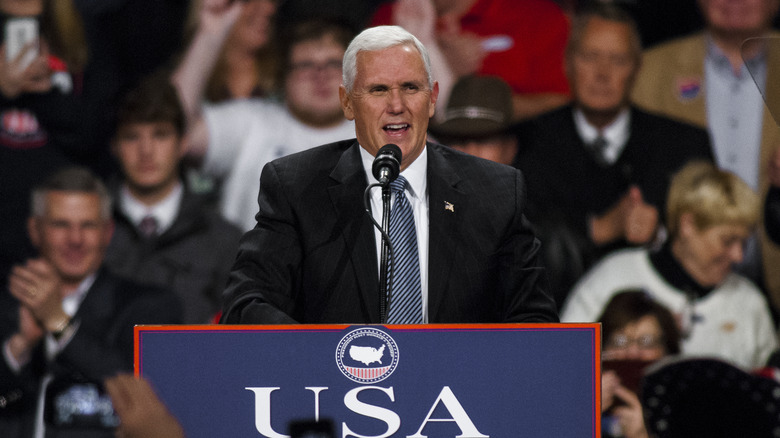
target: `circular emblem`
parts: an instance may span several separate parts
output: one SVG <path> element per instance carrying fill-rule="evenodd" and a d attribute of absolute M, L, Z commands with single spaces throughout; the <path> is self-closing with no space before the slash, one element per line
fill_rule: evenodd
<path fill-rule="evenodd" d="M 388 334 L 376 328 L 365 327 L 351 331 L 342 338 L 338 345 L 336 352 L 336 363 L 343 374 L 348 378 L 358 383 L 367 384 L 375 383 L 383 380 L 390 376 L 397 367 L 399 355 L 397 344 Z"/>

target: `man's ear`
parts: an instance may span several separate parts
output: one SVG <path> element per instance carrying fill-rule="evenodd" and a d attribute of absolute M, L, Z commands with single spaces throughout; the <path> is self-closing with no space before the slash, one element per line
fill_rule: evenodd
<path fill-rule="evenodd" d="M 34 216 L 30 216 L 27 221 L 27 231 L 31 242 L 35 248 L 39 248 L 42 237 L 40 234 L 40 229 L 39 227 L 40 223 L 40 219 Z"/>
<path fill-rule="evenodd" d="M 346 119 L 350 120 L 354 120 L 354 110 L 352 106 L 352 101 L 351 97 L 343 85 L 339 85 L 339 97 L 344 115 Z"/>
<path fill-rule="evenodd" d="M 437 81 L 434 81 L 432 89 L 430 95 L 430 99 L 429 118 L 433 117 L 435 113 L 436 103 L 438 99 L 439 93 L 439 85 Z"/>

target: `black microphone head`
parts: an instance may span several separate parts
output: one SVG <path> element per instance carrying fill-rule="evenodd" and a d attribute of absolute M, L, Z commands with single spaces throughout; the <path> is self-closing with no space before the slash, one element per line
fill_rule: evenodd
<path fill-rule="evenodd" d="M 381 180 L 381 172 L 383 168 L 389 173 L 388 178 L 388 182 L 394 180 L 400 174 L 400 165 L 402 158 L 402 151 L 396 144 L 387 144 L 382 147 L 378 151 L 372 166 L 372 173 L 377 180 Z"/>

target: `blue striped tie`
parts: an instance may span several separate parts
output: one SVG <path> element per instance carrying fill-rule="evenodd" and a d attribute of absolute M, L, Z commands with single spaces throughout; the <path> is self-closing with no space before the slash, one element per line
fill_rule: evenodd
<path fill-rule="evenodd" d="M 405 194 L 407 181 L 403 176 L 399 176 L 390 184 L 392 192 L 395 196 L 395 201 L 390 214 L 390 225 L 389 234 L 393 247 L 393 276 L 392 291 L 388 288 L 390 296 L 388 323 L 395 324 L 417 324 L 422 323 L 422 305 L 419 257 L 415 224 L 411 206 Z"/>

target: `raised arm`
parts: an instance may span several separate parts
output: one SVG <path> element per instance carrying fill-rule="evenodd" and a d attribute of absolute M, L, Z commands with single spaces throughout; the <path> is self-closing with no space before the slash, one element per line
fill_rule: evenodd
<path fill-rule="evenodd" d="M 228 36 L 233 25 L 241 13 L 243 6 L 242 2 L 226 0 L 202 0 L 197 30 L 182 59 L 173 74 L 171 79 L 178 92 L 187 117 L 186 143 L 188 147 L 187 156 L 199 162 L 205 154 L 208 146 L 209 136 L 205 122 L 202 115 L 202 104 L 207 83 L 222 50 L 223 45 Z"/>
<path fill-rule="evenodd" d="M 427 50 L 430 59 L 433 79 L 439 83 L 439 92 L 436 111 L 434 117 L 438 122 L 442 120 L 451 90 L 456 80 L 456 76 L 448 64 L 437 41 L 435 30 L 436 22 L 436 10 L 431 0 L 399 0 L 393 7 L 393 22 L 402 27 L 417 37 Z"/>

